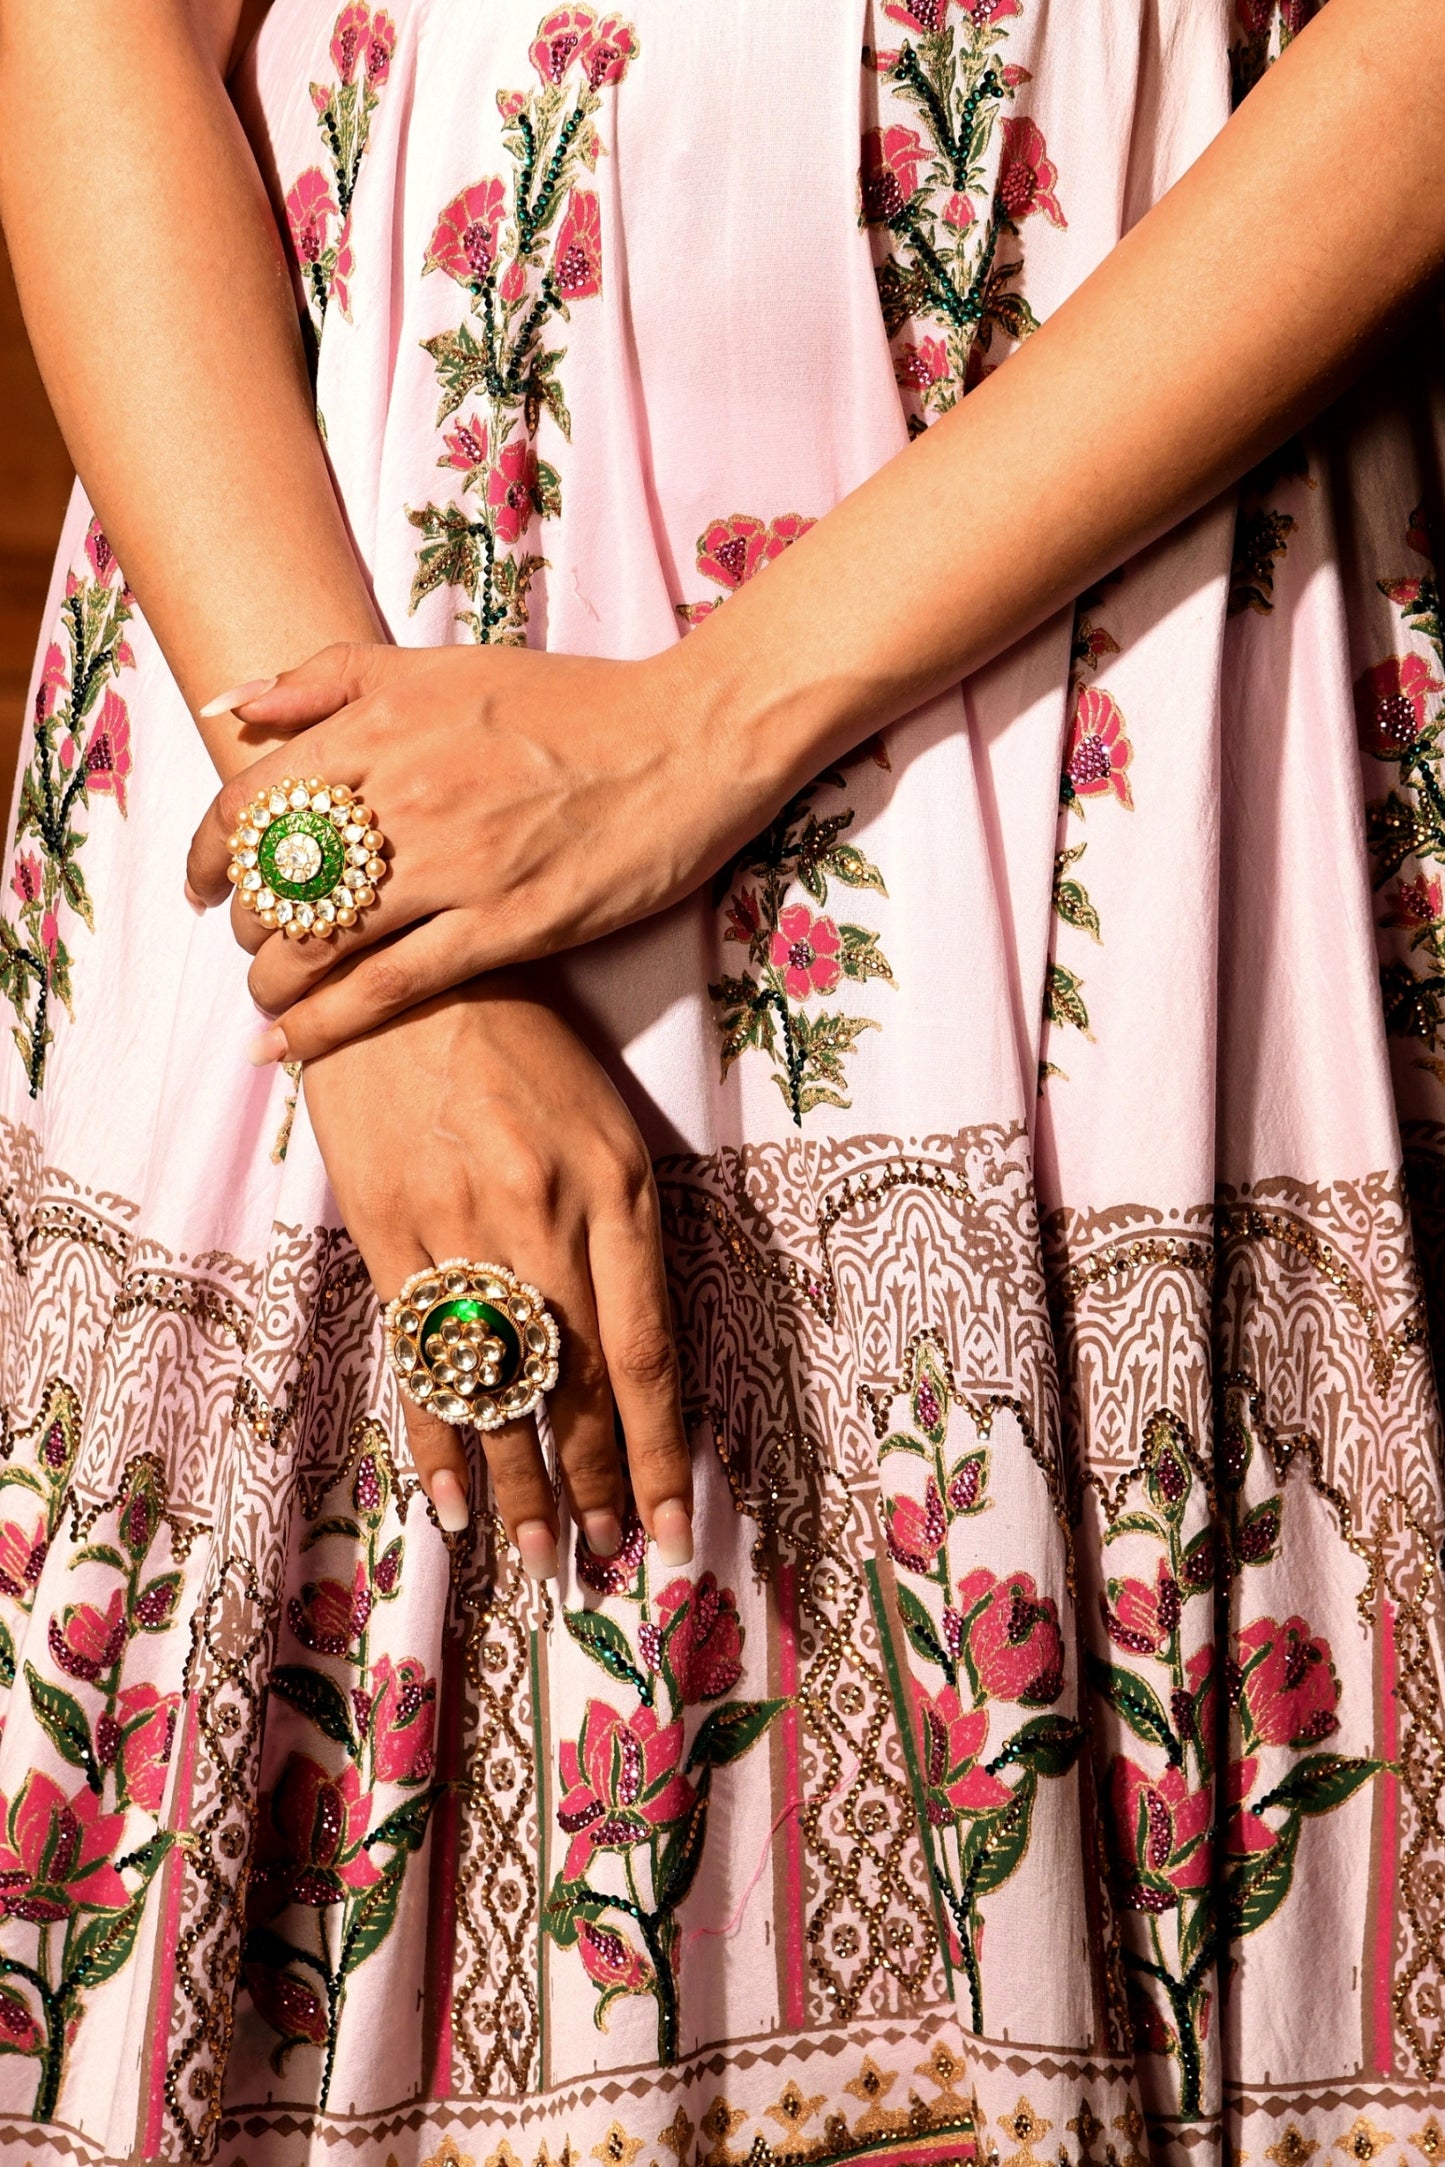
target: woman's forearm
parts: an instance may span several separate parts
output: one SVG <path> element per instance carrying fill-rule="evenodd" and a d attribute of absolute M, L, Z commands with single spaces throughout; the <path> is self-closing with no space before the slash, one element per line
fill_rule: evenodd
<path fill-rule="evenodd" d="M 76 467 L 182 691 L 194 708 L 222 687 L 292 664 L 332 640 L 377 637 L 377 621 L 345 529 L 317 431 L 292 289 L 262 180 L 223 84 L 226 56 L 245 12 L 236 0 L 0 0 L 0 208 L 24 311 L 44 379 Z M 208 725 L 212 754 L 227 772 L 255 755 L 233 747 L 233 721 Z"/>
<path fill-rule="evenodd" d="M 791 788 L 866 734 L 977 668 L 1127 557 L 1213 497 L 1319 408 L 1411 298 L 1423 294 L 1445 261 L 1445 193 L 1439 164 L 1445 133 L 1445 9 L 1438 0 L 1331 0 L 1192 169 L 1017 355 L 691 636 L 676 665 L 727 723 L 733 746 Z"/>

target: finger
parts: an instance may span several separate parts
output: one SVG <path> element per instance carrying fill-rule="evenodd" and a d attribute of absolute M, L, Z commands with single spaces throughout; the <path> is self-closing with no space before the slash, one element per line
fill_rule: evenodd
<path fill-rule="evenodd" d="M 625 1439 L 628 1471 L 641 1520 L 666 1566 L 685 1565 L 692 1558 L 692 1474 L 681 1410 L 679 1372 L 667 1290 L 656 1192 L 650 1177 L 627 1213 L 593 1223 L 589 1233 L 589 1256 L 601 1341 Z"/>
<path fill-rule="evenodd" d="M 310 1060 L 351 1042 L 418 1004 L 477 975 L 488 966 L 478 959 L 469 914 L 450 910 L 428 920 L 382 948 L 365 950 L 342 970 L 334 970 L 308 996 L 282 1011 L 255 1043 L 253 1060 Z"/>
<path fill-rule="evenodd" d="M 558 1545 L 558 1517 L 552 1486 L 539 1443 L 535 1424 L 530 1418 L 493 1431 L 479 1433 L 489 1469 L 494 1503 L 530 1577 L 540 1580 L 556 1577 L 559 1570 Z"/>
<path fill-rule="evenodd" d="M 563 1348 L 559 1383 L 548 1399 L 548 1415 L 571 1514 L 593 1553 L 609 1558 L 620 1548 L 623 1537 L 624 1476 L 614 1409 L 585 1255 L 579 1253 L 569 1269 L 548 1286 L 547 1299 L 562 1328 Z"/>
<path fill-rule="evenodd" d="M 458 1533 L 467 1527 L 470 1516 L 470 1466 L 460 1433 L 402 1395 L 402 1407 L 412 1456 L 421 1484 L 445 1533 Z M 429 1267 L 433 1261 L 419 1241 L 402 1236 L 381 1255 L 371 1250 L 365 1259 L 380 1301 L 389 1302 L 412 1273 Z"/>
<path fill-rule="evenodd" d="M 328 716 L 375 689 L 380 672 L 376 657 L 391 651 L 372 643 L 338 643 L 321 650 L 294 668 L 267 679 L 256 679 L 218 694 L 196 711 L 203 720 L 230 712 L 247 721 L 281 729 L 303 728 Z"/>

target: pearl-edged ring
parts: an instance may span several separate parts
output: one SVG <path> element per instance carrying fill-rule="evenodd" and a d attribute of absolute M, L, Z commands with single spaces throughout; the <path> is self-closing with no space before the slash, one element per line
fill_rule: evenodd
<path fill-rule="evenodd" d="M 560 1331 L 538 1291 L 505 1266 L 455 1257 L 412 1274 L 385 1310 L 386 1352 L 402 1390 L 417 1404 L 446 1422 L 490 1431 L 529 1415 L 559 1380 Z"/>
<path fill-rule="evenodd" d="M 377 886 L 385 875 L 384 836 L 374 825 L 371 811 L 348 786 L 288 777 L 263 790 L 248 804 L 229 839 L 228 876 L 244 907 L 255 913 L 264 928 L 282 931 L 289 939 L 326 938 L 356 923 L 360 915 L 377 901 Z"/>

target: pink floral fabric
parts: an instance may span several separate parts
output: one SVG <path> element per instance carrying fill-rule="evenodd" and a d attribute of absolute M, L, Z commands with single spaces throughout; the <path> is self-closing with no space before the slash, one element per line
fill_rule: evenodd
<path fill-rule="evenodd" d="M 565 962 L 569 989 L 655 1153 L 698 1491 L 696 1564 L 666 1571 L 633 1520 L 610 1558 L 566 1527 L 561 1581 L 535 1590 L 490 1518 L 479 1454 L 469 1537 L 443 1538 L 414 1479 L 373 1297 L 331 1199 L 295 1078 L 251 1070 L 244 958 L 178 899 L 184 844 L 214 785 L 192 724 L 106 536 L 78 495 L 55 569 L 0 896 L 0 1561 L 0 2153 L 42 2167 L 215 2160 L 222 2167 L 652 2167 L 1192 2167 L 1224 2159 L 1434 2161 L 1445 2148 L 1441 1366 L 1445 1351 L 1445 688 L 1439 351 L 1409 349 L 1232 493 L 976 676 L 820 773 L 685 906 Z M 1314 0 L 829 0 L 829 5 L 275 0 L 234 87 L 290 259 L 329 456 L 357 547 L 394 638 L 640 656 L 692 635 L 854 488 L 1008 359 L 1201 149 L 1318 10 Z M 887 543 L 932 583 L 925 537 Z"/>

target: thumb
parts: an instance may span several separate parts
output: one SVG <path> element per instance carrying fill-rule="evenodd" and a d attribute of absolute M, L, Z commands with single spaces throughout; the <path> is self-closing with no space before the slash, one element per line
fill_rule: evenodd
<path fill-rule="evenodd" d="M 380 688 L 396 650 L 377 643 L 348 642 L 328 646 L 299 665 L 270 679 L 254 680 L 221 693 L 197 710 L 200 719 L 208 720 L 230 712 L 248 725 L 283 732 L 309 727 Z"/>

